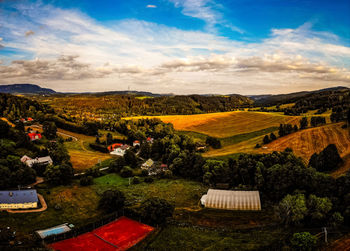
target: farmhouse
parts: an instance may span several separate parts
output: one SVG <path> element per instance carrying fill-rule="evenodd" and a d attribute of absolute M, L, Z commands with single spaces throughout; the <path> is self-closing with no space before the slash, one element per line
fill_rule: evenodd
<path fill-rule="evenodd" d="M 146 169 L 146 170 L 150 168 L 154 165 L 154 161 L 152 159 L 148 159 L 147 161 L 142 164 L 141 169 Z"/>
<path fill-rule="evenodd" d="M 28 190 L 12 190 L 0 191 L 0 209 L 20 209 L 37 208 L 38 206 L 38 198 L 36 190 L 32 189 Z"/>
<path fill-rule="evenodd" d="M 39 140 L 43 137 L 42 136 L 40 133 L 30 132 L 32 133 L 28 133 L 28 135 L 31 141 Z"/>
<path fill-rule="evenodd" d="M 124 144 L 121 143 L 117 143 L 113 144 L 107 147 L 110 152 L 111 152 L 120 147 Z"/>
<path fill-rule="evenodd" d="M 121 147 L 116 148 L 112 151 L 109 153 L 113 155 L 124 156 L 126 150 L 130 148 L 130 146 L 125 144 L 126 145 L 122 145 Z"/>
<path fill-rule="evenodd" d="M 201 204 L 207 208 L 211 208 L 231 210 L 261 210 L 261 205 L 259 191 L 237 191 L 225 190 L 209 189 L 207 194 L 203 195 L 201 199 Z"/>
<path fill-rule="evenodd" d="M 27 159 L 25 162 L 25 164 L 29 166 L 30 167 L 31 167 L 36 164 L 39 165 L 48 165 L 53 164 L 53 162 L 50 156 L 45 156 L 47 157 L 38 157 L 34 159 Z M 21 159 L 21 160 L 24 159 L 25 156 L 24 155 Z"/>
<path fill-rule="evenodd" d="M 152 144 L 154 140 L 154 138 L 149 137 L 146 139 L 147 143 L 151 143 Z"/>
<path fill-rule="evenodd" d="M 140 146 L 140 141 L 139 140 L 135 140 L 133 143 L 133 147 Z"/>

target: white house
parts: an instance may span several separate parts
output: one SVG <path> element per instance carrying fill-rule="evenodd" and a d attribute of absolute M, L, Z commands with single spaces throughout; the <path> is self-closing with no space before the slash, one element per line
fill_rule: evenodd
<path fill-rule="evenodd" d="M 37 208 L 38 206 L 38 198 L 36 190 L 32 189 L 28 190 L 12 190 L 0 191 L 0 210 L 3 209 L 20 209 Z"/>
<path fill-rule="evenodd" d="M 119 147 L 120 148 L 117 148 L 110 152 L 110 154 L 120 156 L 124 156 L 125 155 L 125 151 L 127 151 L 123 149 Z"/>
<path fill-rule="evenodd" d="M 30 167 L 31 167 L 35 164 L 42 165 L 48 165 L 53 164 L 53 162 L 50 156 L 45 156 L 47 157 L 38 157 L 34 159 L 27 159 L 25 162 L 25 164 L 29 166 Z M 26 156 L 21 157 L 23 158 Z"/>
<path fill-rule="evenodd" d="M 154 161 L 152 159 L 148 159 L 147 161 L 142 164 L 141 169 L 146 169 L 146 170 L 150 168 L 154 165 Z"/>

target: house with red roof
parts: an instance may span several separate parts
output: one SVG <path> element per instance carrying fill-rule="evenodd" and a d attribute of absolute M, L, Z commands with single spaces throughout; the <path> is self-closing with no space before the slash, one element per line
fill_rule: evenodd
<path fill-rule="evenodd" d="M 40 140 L 42 137 L 43 136 L 39 133 L 33 132 L 29 133 L 28 134 L 28 135 L 31 141 Z"/>
<path fill-rule="evenodd" d="M 140 146 L 140 141 L 139 140 L 135 140 L 133 143 L 133 147 Z"/>

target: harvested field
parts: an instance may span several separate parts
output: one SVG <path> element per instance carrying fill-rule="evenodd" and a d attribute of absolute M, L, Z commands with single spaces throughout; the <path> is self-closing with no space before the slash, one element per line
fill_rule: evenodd
<path fill-rule="evenodd" d="M 322 151 L 324 148 L 330 144 L 334 144 L 336 145 L 341 156 L 345 160 L 345 164 L 338 170 L 333 173 L 334 176 L 338 176 L 350 169 L 350 135 L 348 129 L 341 129 L 342 123 L 338 123 L 336 124 L 331 124 L 319 127 L 311 128 L 303 130 L 297 132 L 278 139 L 266 145 L 267 149 L 259 149 L 260 152 L 282 151 L 287 147 L 291 148 L 296 155 L 302 157 L 306 161 L 308 161 L 313 153 Z"/>
<path fill-rule="evenodd" d="M 206 114 L 186 115 L 153 116 L 135 117 L 125 118 L 127 119 L 150 118 L 158 118 L 167 123 L 173 123 L 175 130 L 188 131 L 192 131 L 220 138 L 224 138 L 232 136 L 261 130 L 266 128 L 275 127 L 282 123 L 287 123 L 298 124 L 300 119 L 298 116 L 286 116 L 274 113 L 262 112 L 233 111 L 235 112 L 210 113 Z"/>

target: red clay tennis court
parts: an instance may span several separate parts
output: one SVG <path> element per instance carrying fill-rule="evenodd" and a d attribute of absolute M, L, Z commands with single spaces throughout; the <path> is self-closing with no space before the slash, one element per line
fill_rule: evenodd
<path fill-rule="evenodd" d="M 99 251 L 122 250 L 126 250 L 142 240 L 151 232 L 155 229 L 150 226 L 146 225 L 130 219 L 126 217 L 121 217 L 115 221 L 94 230 L 94 231 L 80 235 L 77 237 L 73 238 L 50 244 L 49 246 L 54 250 L 67 251 L 74 250 Z"/>

